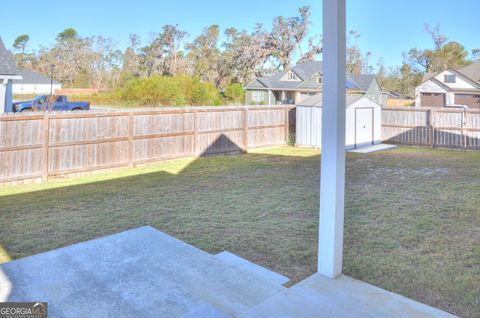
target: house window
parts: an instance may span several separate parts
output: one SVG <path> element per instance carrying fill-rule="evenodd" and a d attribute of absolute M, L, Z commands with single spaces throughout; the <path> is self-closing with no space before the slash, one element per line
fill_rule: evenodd
<path fill-rule="evenodd" d="M 323 80 L 322 77 L 318 77 L 317 79 L 317 83 L 320 84 L 322 84 Z"/>
<path fill-rule="evenodd" d="M 252 101 L 255 102 L 263 102 L 264 100 L 263 96 L 263 92 L 261 91 L 253 91 L 252 94 Z"/>
<path fill-rule="evenodd" d="M 296 80 L 297 78 L 296 74 L 294 72 L 290 71 L 288 74 L 288 79 L 291 80 Z"/>
<path fill-rule="evenodd" d="M 444 82 L 447 83 L 455 83 L 456 81 L 456 77 L 455 75 L 447 74 L 449 75 L 445 75 L 444 78 Z"/>

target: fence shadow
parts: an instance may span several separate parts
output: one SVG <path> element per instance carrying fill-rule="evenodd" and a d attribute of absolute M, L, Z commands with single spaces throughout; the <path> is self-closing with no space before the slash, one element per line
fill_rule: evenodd
<path fill-rule="evenodd" d="M 245 145 L 239 145 L 222 132 L 210 145 L 200 153 L 200 156 L 207 156 L 223 154 L 237 154 L 245 152 Z"/>
<path fill-rule="evenodd" d="M 415 145 L 420 146 L 435 147 L 452 148 L 474 150 L 480 150 L 480 133 L 476 136 L 469 136 L 460 129 L 456 131 L 441 129 L 435 129 L 431 127 L 419 126 L 419 127 L 404 129 L 406 128 L 397 128 L 397 131 L 401 130 L 403 132 L 392 132 L 391 128 L 386 129 L 382 126 L 382 138 L 384 142 L 395 144 Z"/>

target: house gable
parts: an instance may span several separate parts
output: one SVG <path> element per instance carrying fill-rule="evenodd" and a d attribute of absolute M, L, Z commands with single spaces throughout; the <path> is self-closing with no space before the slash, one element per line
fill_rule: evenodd
<path fill-rule="evenodd" d="M 316 73 L 298 85 L 295 89 L 298 90 L 321 90 L 322 88 L 323 77 L 320 73 Z"/>
<path fill-rule="evenodd" d="M 292 69 L 289 70 L 279 78 L 279 81 L 288 81 L 301 82 L 302 80 L 300 76 Z"/>
<path fill-rule="evenodd" d="M 451 90 L 450 89 L 450 88 L 444 84 L 440 81 L 439 81 L 435 78 L 431 78 L 415 88 L 417 93 L 423 92 L 436 93 L 445 93 Z"/>
<path fill-rule="evenodd" d="M 365 94 L 366 98 L 367 97 L 376 103 L 380 105 L 384 104 L 383 103 L 383 99 L 382 90 L 380 85 L 376 77 L 375 77 L 373 81 L 372 81 Z"/>
<path fill-rule="evenodd" d="M 439 73 L 433 77 L 435 79 L 451 89 L 457 90 L 458 89 L 474 89 L 479 88 L 480 85 L 475 82 L 461 73 L 453 69 L 449 69 Z M 454 80 L 454 82 L 449 82 L 448 80 L 449 78 Z"/>

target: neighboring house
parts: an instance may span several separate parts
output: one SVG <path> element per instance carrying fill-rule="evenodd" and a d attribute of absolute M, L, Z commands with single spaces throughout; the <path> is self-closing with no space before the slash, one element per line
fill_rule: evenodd
<path fill-rule="evenodd" d="M 480 62 L 477 62 L 458 70 L 450 68 L 437 74 L 426 73 L 421 84 L 415 89 L 416 95 L 416 99 L 415 103 L 417 107 L 442 107 L 452 105 L 464 105 L 470 108 L 480 108 Z"/>
<path fill-rule="evenodd" d="M 346 149 L 352 149 L 381 143 L 381 106 L 376 102 L 367 97 L 365 94 L 347 94 L 346 99 L 346 116 L 345 141 Z M 321 145 L 322 126 L 323 94 L 319 93 L 299 102 L 296 106 L 296 146 L 316 147 L 320 149 Z"/>
<path fill-rule="evenodd" d="M 0 113 L 12 111 L 12 80 L 21 79 L 21 76 L 18 75 L 14 60 L 11 52 L 6 49 L 3 42 L 0 37 Z"/>
<path fill-rule="evenodd" d="M 260 77 L 249 83 L 246 87 L 246 105 L 258 104 L 262 105 L 285 104 L 297 104 L 310 96 L 322 91 L 323 71 L 323 65 L 321 61 L 309 61 L 295 66 L 289 69 L 270 76 Z M 374 75 L 370 74 L 361 74 L 359 75 L 347 74 L 347 80 L 346 87 L 349 92 L 365 95 L 379 104 L 382 104 L 383 97 L 380 86 Z"/>
<path fill-rule="evenodd" d="M 13 85 L 13 94 L 38 94 L 40 95 L 45 94 L 55 93 L 55 90 L 63 88 L 60 82 L 53 80 L 53 84 L 51 83 L 51 79 L 31 70 L 19 70 L 17 73 L 23 77 L 21 80 L 14 80 Z"/>

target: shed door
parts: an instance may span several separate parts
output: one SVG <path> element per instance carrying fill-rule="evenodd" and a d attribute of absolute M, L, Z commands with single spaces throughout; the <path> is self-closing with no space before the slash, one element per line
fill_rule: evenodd
<path fill-rule="evenodd" d="M 471 108 L 480 108 L 480 95 L 466 94 L 455 94 L 455 104 L 458 105 L 465 105 Z"/>
<path fill-rule="evenodd" d="M 373 143 L 373 122 L 374 118 L 373 114 L 374 114 L 373 108 L 355 108 L 355 147 L 358 148 L 363 146 L 372 145 Z"/>
<path fill-rule="evenodd" d="M 422 107 L 444 107 L 446 103 L 445 93 L 421 93 L 421 103 Z"/>

